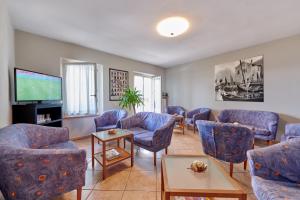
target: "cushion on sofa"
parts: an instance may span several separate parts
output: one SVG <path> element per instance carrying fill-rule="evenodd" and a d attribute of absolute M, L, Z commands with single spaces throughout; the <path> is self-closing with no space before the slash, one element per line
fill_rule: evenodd
<path fill-rule="evenodd" d="M 129 129 L 128 130 L 132 131 L 134 135 L 136 135 L 147 132 L 149 131 L 142 128 L 138 127 L 134 127 Z"/>
<path fill-rule="evenodd" d="M 252 186 L 254 190 L 256 197 L 260 200 L 266 200 L 283 199 L 281 200 L 288 199 L 299 199 L 300 195 L 300 188 L 299 184 L 290 182 L 285 182 L 269 180 L 256 176 L 252 176 Z"/>
<path fill-rule="evenodd" d="M 146 132 L 139 134 L 134 135 L 134 138 L 135 142 L 139 143 L 143 145 L 151 147 L 152 146 L 153 136 L 154 132 L 146 131 L 148 132 Z"/>

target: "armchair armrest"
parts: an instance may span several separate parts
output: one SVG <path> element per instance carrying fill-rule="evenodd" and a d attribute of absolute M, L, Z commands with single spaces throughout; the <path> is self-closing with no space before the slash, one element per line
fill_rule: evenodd
<path fill-rule="evenodd" d="M 159 128 L 154 131 L 153 138 L 153 143 L 155 146 L 159 146 L 166 147 L 170 144 L 173 131 L 173 129 L 175 125 L 175 118 L 176 117 L 172 116 L 172 119 L 166 124 Z"/>
<path fill-rule="evenodd" d="M 138 116 L 134 115 L 129 117 L 128 117 L 124 119 L 119 120 L 118 125 L 119 128 L 125 129 L 129 129 L 134 127 L 138 127 L 141 126 L 142 121 Z"/>
<path fill-rule="evenodd" d="M 29 140 L 30 146 L 33 148 L 39 148 L 39 147 L 53 144 L 65 142 L 69 140 L 69 132 L 68 128 L 63 128 L 51 127 L 41 126 L 29 124 L 17 124 L 18 128 L 24 129 Z"/>
<path fill-rule="evenodd" d="M 296 182 L 300 182 L 300 176 L 299 172 L 300 166 L 300 139 L 294 139 L 267 147 L 248 151 L 247 154 L 249 160 L 250 166 L 250 171 L 251 175 L 260 177 L 271 180 L 288 181 Z"/>

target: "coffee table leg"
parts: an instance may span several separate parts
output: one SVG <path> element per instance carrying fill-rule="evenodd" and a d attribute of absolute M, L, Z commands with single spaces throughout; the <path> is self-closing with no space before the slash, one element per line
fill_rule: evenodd
<path fill-rule="evenodd" d="M 241 200 L 247 200 L 247 194 L 245 194 L 243 195 L 238 199 Z"/>
<path fill-rule="evenodd" d="M 161 200 L 163 200 L 164 188 L 163 174 L 162 163 L 161 161 Z"/>
<path fill-rule="evenodd" d="M 94 137 L 92 134 L 91 138 L 91 142 L 92 154 L 92 168 L 94 168 Z"/>
<path fill-rule="evenodd" d="M 117 147 L 120 147 L 120 141 L 121 140 L 117 139 Z"/>
<path fill-rule="evenodd" d="M 134 161 L 134 147 L 133 134 L 130 139 L 131 141 L 131 167 L 133 167 Z"/>
<path fill-rule="evenodd" d="M 106 144 L 103 140 L 102 147 L 102 157 L 103 171 L 103 181 L 106 177 Z"/>
<path fill-rule="evenodd" d="M 170 193 L 169 192 L 165 192 L 165 196 L 164 194 L 165 198 L 165 200 L 170 200 Z"/>

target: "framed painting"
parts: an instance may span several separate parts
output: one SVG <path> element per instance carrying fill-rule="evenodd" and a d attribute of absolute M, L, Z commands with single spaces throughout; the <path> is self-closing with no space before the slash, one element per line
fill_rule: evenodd
<path fill-rule="evenodd" d="M 112 101 L 119 101 L 122 96 L 127 88 L 129 87 L 129 73 L 130 72 L 126 71 L 115 69 L 110 68 L 109 71 L 109 100 Z"/>

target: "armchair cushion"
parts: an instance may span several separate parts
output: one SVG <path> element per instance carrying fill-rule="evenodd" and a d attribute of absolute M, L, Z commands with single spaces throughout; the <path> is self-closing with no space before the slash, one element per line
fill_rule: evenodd
<path fill-rule="evenodd" d="M 148 132 L 148 131 L 142 128 L 138 127 L 135 127 L 128 129 L 133 132 L 134 135 L 136 135 Z"/>
<path fill-rule="evenodd" d="M 255 194 L 258 198 L 260 200 L 273 200 L 278 199 L 276 200 L 293 199 L 298 199 L 300 195 L 300 188 L 299 184 L 295 183 L 287 182 L 276 181 L 264 179 L 260 177 L 256 176 L 252 176 L 252 186 Z"/>
<path fill-rule="evenodd" d="M 153 136 L 153 132 L 149 131 L 146 132 L 138 134 L 137 133 L 134 137 L 134 141 L 137 143 L 147 146 L 151 147 L 152 146 Z"/>

